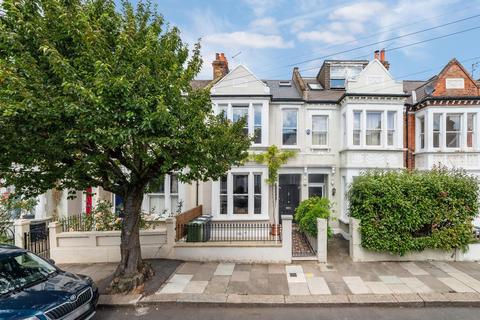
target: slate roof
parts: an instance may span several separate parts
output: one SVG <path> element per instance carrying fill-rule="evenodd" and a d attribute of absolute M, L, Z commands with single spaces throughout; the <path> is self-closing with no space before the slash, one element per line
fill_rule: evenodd
<path fill-rule="evenodd" d="M 212 81 L 213 80 L 192 80 L 190 84 L 191 84 L 193 90 L 194 89 L 200 89 L 204 88 L 209 85 Z"/>
<path fill-rule="evenodd" d="M 267 85 L 270 88 L 270 92 L 272 96 L 272 100 L 297 100 L 301 101 L 302 97 L 299 91 L 293 81 L 289 80 L 263 80 Z M 291 82 L 291 86 L 280 86 L 279 83 L 282 82 Z"/>
<path fill-rule="evenodd" d="M 407 94 L 409 95 L 406 100 L 406 104 L 412 104 L 414 103 L 412 94 L 412 90 L 416 92 L 416 101 L 423 99 L 426 95 L 424 88 L 425 89 L 426 85 L 434 83 L 435 77 L 433 77 L 427 81 L 423 80 L 404 80 L 403 83 L 403 91 Z"/>

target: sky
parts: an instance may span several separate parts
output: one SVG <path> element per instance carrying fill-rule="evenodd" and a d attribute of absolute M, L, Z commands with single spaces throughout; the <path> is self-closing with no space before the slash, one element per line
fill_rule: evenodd
<path fill-rule="evenodd" d="M 246 65 L 257 77 L 264 79 L 290 79 L 293 67 L 298 66 L 303 76 L 316 76 L 325 56 L 329 59 L 372 59 L 374 50 L 385 48 L 392 75 L 399 80 L 412 79 L 426 79 L 438 73 L 449 60 L 455 57 L 471 72 L 473 63 L 478 62 L 474 75 L 475 79 L 480 79 L 480 0 L 387 0 L 381 1 L 319 0 L 151 0 L 169 23 L 179 28 L 184 41 L 191 45 L 200 40 L 204 64 L 198 79 L 212 79 L 211 63 L 217 52 L 224 52 L 229 62 L 230 70 L 240 64 Z M 458 34 L 434 40 L 427 40 L 457 32 Z M 462 31 L 478 27 L 469 31 Z"/>

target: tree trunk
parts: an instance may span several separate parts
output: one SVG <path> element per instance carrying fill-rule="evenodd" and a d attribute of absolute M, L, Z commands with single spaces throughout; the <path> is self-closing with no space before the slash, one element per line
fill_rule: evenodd
<path fill-rule="evenodd" d="M 143 262 L 141 255 L 140 238 L 139 234 L 140 226 L 141 205 L 143 198 L 143 190 L 135 190 L 127 194 L 124 200 L 124 210 L 125 214 L 122 226 L 120 250 L 121 252 L 121 260 L 114 274 L 114 277 L 108 289 L 109 293 L 124 293 L 131 292 L 144 283 L 146 279 L 153 275 L 153 271 L 149 265 Z"/>

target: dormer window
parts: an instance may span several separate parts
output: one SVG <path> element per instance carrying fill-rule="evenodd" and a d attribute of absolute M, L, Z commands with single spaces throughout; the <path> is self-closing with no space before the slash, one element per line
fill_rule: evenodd
<path fill-rule="evenodd" d="M 289 81 L 280 81 L 279 84 L 280 87 L 291 87 L 291 82 Z"/>
<path fill-rule="evenodd" d="M 357 76 L 362 70 L 362 66 L 356 65 L 335 65 L 330 67 L 330 88 L 335 89 L 341 89 L 345 88 L 346 79 L 353 78 Z"/>
<path fill-rule="evenodd" d="M 322 88 L 320 84 L 316 83 L 309 83 L 308 85 L 311 90 L 321 90 Z"/>
<path fill-rule="evenodd" d="M 330 87 L 334 89 L 337 88 L 337 89 L 341 89 L 345 88 L 345 79 L 331 79 L 330 82 Z"/>

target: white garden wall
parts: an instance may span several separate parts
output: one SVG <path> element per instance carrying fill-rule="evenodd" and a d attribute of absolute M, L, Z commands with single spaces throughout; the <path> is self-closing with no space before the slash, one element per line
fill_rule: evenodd
<path fill-rule="evenodd" d="M 50 257 L 57 263 L 88 263 L 111 262 L 116 262 L 120 261 L 120 231 L 99 231 L 77 232 L 61 232 L 61 227 L 58 222 L 54 222 L 49 225 L 50 233 Z M 168 236 L 167 227 L 150 230 L 144 230 L 140 231 L 140 240 L 142 253 L 142 257 L 146 259 L 160 258 L 168 256 L 172 248 L 173 242 Z M 171 236 L 175 233 L 172 231 Z"/>
<path fill-rule="evenodd" d="M 277 242 L 273 241 L 241 242 L 175 242 L 175 218 L 168 218 L 165 223 L 165 227 L 152 230 L 141 230 L 140 235 L 142 257 L 146 259 L 160 258 L 175 259 L 190 261 L 225 261 L 251 263 L 290 263 L 292 248 L 292 216 L 283 216 L 282 240 Z M 50 234 L 50 257 L 57 263 L 87 263 L 116 262 L 120 261 L 120 231 L 61 232 L 61 225 L 57 221 L 49 224 Z"/>

